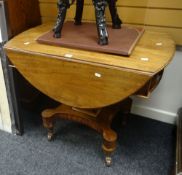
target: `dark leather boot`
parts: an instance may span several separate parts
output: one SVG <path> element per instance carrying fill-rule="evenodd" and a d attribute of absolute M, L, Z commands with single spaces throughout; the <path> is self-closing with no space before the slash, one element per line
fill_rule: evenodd
<path fill-rule="evenodd" d="M 95 9 L 96 22 L 97 26 L 98 36 L 99 38 L 98 43 L 101 45 L 107 45 L 108 43 L 108 33 L 106 28 L 105 13 L 105 8 L 107 3 L 106 0 L 93 0 L 93 2 Z"/>
<path fill-rule="evenodd" d="M 108 4 L 109 4 L 109 8 L 112 20 L 112 28 L 116 29 L 120 29 L 121 27 L 122 22 L 118 15 L 116 5 L 116 0 L 107 0 Z"/>
<path fill-rule="evenodd" d="M 81 22 L 82 20 L 83 8 L 84 4 L 84 0 L 77 0 L 76 5 L 76 14 L 74 20 L 75 18 L 75 23 L 73 24 L 77 25 L 81 25 L 83 23 Z"/>
<path fill-rule="evenodd" d="M 65 20 L 67 9 L 70 7 L 69 0 L 59 0 L 57 5 L 58 7 L 58 11 L 59 9 L 58 14 L 57 21 L 55 26 L 53 30 L 54 32 L 54 36 L 55 38 L 59 38 L 61 37 L 61 33 L 63 25 Z"/>

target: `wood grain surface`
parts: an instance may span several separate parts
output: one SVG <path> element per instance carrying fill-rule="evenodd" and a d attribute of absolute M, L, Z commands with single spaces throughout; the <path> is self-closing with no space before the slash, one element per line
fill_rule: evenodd
<path fill-rule="evenodd" d="M 159 32 L 155 32 L 147 30 L 145 32 L 132 53 L 130 57 L 127 57 L 110 54 L 106 54 L 79 50 L 41 44 L 37 43 L 36 40 L 38 37 L 52 29 L 53 23 L 47 23 L 40 26 L 36 27 L 21 34 L 17 36 L 6 44 L 5 48 L 18 52 L 32 53 L 40 55 L 48 55 L 52 57 L 59 59 L 65 60 L 73 62 L 78 62 L 110 68 L 110 67 L 121 70 L 131 71 L 152 76 L 164 68 L 170 62 L 173 57 L 175 50 L 175 44 L 169 34 Z M 71 55 L 71 58 L 68 57 Z"/>
<path fill-rule="evenodd" d="M 98 108 L 116 103 L 124 99 L 138 91 L 141 88 L 156 74 L 162 70 L 171 60 L 175 50 L 175 44 L 167 34 L 154 32 L 146 31 L 130 57 L 124 57 L 115 55 L 84 51 L 40 44 L 36 42 L 36 38 L 51 28 L 52 24 L 46 24 L 29 30 L 19 35 L 7 43 L 4 47 L 9 58 L 21 73 L 31 84 L 44 93 L 54 99 L 67 105 L 82 108 Z M 161 43 L 158 45 L 155 43 Z"/>

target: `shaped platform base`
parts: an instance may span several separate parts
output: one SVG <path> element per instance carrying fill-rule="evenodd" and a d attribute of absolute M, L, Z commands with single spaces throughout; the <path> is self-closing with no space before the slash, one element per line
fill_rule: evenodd
<path fill-rule="evenodd" d="M 102 134 L 103 140 L 102 148 L 104 152 L 105 156 L 105 161 L 107 166 L 110 166 L 112 162 L 111 154 L 113 153 L 116 148 L 117 137 L 117 133 L 113 130 L 111 128 L 111 124 L 114 117 L 119 111 L 123 111 L 125 116 L 130 112 L 132 101 L 129 97 L 128 99 L 118 103 L 101 109 L 89 110 L 75 108 L 65 105 L 61 104 L 61 105 L 54 109 L 47 109 L 42 112 L 42 116 L 43 122 L 44 127 L 48 129 L 48 140 L 50 141 L 53 139 L 54 135 L 54 122 L 59 118 L 70 120 L 81 123 L 90 127 Z"/>

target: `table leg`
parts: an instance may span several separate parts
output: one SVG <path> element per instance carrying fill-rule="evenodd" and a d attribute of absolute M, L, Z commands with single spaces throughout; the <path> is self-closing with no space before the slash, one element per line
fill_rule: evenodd
<path fill-rule="evenodd" d="M 48 133 L 47 137 L 50 142 L 53 138 L 54 136 L 54 119 L 51 115 L 50 118 L 43 118 L 43 124 L 46 129 L 47 127 Z"/>

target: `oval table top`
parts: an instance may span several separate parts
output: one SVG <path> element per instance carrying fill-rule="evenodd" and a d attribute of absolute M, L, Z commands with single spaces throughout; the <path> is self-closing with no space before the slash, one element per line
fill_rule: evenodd
<path fill-rule="evenodd" d="M 67 105 L 82 108 L 97 108 L 107 106 L 122 100 L 133 94 L 146 84 L 153 76 L 165 68 L 171 60 L 175 51 L 175 43 L 168 34 L 151 31 L 146 30 L 132 53 L 130 57 L 79 50 L 41 44 L 36 41 L 37 38 L 51 29 L 53 25 L 50 22 L 37 27 L 33 28 L 22 33 L 10 40 L 4 47 L 8 57 L 17 68 L 22 75 L 35 87 L 50 97 L 58 101 Z"/>

